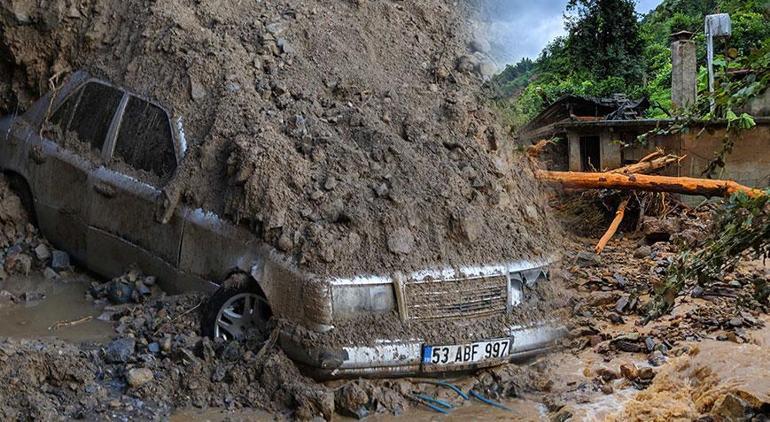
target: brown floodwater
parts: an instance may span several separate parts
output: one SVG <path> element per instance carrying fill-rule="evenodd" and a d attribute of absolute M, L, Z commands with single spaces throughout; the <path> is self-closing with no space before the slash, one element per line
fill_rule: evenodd
<path fill-rule="evenodd" d="M 25 292 L 37 292 L 46 294 L 43 299 L 20 304 L 0 305 L 0 337 L 27 338 L 56 338 L 74 342 L 108 340 L 114 335 L 112 323 L 96 320 L 101 311 L 84 297 L 89 285 L 89 278 L 79 275 L 67 276 L 54 281 L 47 280 L 38 272 L 25 277 L 14 276 L 5 281 L 5 286 L 13 286 L 14 293 Z"/>

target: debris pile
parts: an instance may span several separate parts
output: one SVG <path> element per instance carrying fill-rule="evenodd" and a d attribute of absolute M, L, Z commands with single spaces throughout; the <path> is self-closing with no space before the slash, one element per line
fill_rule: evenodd
<path fill-rule="evenodd" d="M 9 301 L 18 302 L 24 302 L 40 299 L 39 295 L 32 292 L 14 292 L 14 286 L 8 285 L 4 287 L 4 282 L 14 275 L 21 275 L 26 276 L 35 271 L 41 271 L 46 279 L 54 280 L 59 278 L 61 272 L 69 271 L 71 267 L 69 256 L 66 252 L 54 249 L 45 239 L 40 236 L 35 226 L 31 224 L 21 198 L 12 190 L 8 178 L 0 175 L 0 303 Z"/>
<path fill-rule="evenodd" d="M 220 2 L 216 6 L 185 0 L 161 2 L 96 0 L 75 4 L 59 0 L 40 6 L 32 2 L 15 0 L 3 6 L 1 48 L 10 71 L 3 83 L 22 108 L 49 86 L 71 70 L 82 68 L 162 103 L 183 120 L 187 139 L 193 147 L 165 191 L 172 207 L 180 197 L 182 203 L 207 209 L 252 228 L 253 232 L 309 270 L 321 274 L 380 273 L 439 265 L 465 265 L 550 256 L 559 235 L 546 213 L 544 200 L 529 161 L 511 152 L 512 145 L 479 96 L 481 82 L 490 67 L 465 25 L 472 3 L 435 0 L 417 2 L 357 1 Z M 3 104 L 0 109 L 13 109 L 14 104 Z"/>
<path fill-rule="evenodd" d="M 137 303 L 141 303 L 151 296 L 157 296 L 163 293 L 156 284 L 156 276 L 146 275 L 136 268 L 132 268 L 124 274 L 113 279 L 105 283 L 92 282 L 91 287 L 88 293 L 90 300 L 93 300 L 95 305 L 103 305 L 109 302 L 115 305 L 125 304 L 129 302 Z"/>

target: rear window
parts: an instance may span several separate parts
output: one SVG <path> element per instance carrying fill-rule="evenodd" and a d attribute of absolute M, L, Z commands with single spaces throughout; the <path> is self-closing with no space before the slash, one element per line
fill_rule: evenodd
<path fill-rule="evenodd" d="M 118 161 L 122 161 L 133 169 L 151 173 L 162 181 L 167 180 L 176 168 L 176 158 L 171 129 L 168 117 L 164 110 L 155 105 L 136 97 L 131 96 L 129 100 L 121 121 L 114 152 L 114 156 Z"/>

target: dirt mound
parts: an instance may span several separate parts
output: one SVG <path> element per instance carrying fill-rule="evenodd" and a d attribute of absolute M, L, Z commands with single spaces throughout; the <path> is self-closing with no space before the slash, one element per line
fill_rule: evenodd
<path fill-rule="evenodd" d="M 511 153 L 509 140 L 476 94 L 489 65 L 482 53 L 471 51 L 465 20 L 473 7 L 446 0 L 412 1 L 353 1 L 219 2 L 215 5 L 189 0 L 173 0 L 164 2 L 96 0 L 75 3 L 59 0 L 41 6 L 31 0 L 11 0 L 3 5 L 0 61 L 9 71 L 0 83 L 0 110 L 23 107 L 46 89 L 50 75 L 82 68 L 166 104 L 175 115 L 184 117 L 186 136 L 194 146 L 166 192 L 194 206 L 200 206 L 250 226 L 262 238 L 318 274 L 386 271 L 423 267 L 439 263 L 466 264 L 548 256 L 557 235 L 545 212 L 545 206 L 528 161 Z"/>

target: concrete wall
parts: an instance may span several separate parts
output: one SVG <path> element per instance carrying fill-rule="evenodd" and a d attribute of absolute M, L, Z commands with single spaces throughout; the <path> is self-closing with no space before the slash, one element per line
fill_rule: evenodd
<path fill-rule="evenodd" d="M 677 166 L 671 166 L 660 174 L 672 176 L 701 177 L 703 172 L 722 146 L 726 133 L 726 127 L 710 127 L 703 131 L 697 127 L 691 127 L 688 134 L 657 136 L 649 136 L 647 146 L 635 146 L 624 148 L 617 144 L 617 140 L 633 145 L 637 136 L 646 131 L 641 129 L 614 130 L 607 128 L 584 129 L 568 132 L 569 148 L 569 162 L 571 171 L 582 171 L 580 160 L 579 141 L 581 136 L 599 136 L 601 140 L 601 165 L 603 169 L 617 168 L 628 162 L 635 162 L 659 148 L 668 153 L 688 156 Z M 770 187 L 770 124 L 761 124 L 753 129 L 746 131 L 739 131 L 733 134 L 735 144 L 732 152 L 726 156 L 725 167 L 715 177 L 734 180 L 742 184 L 755 187 Z"/>
<path fill-rule="evenodd" d="M 649 145 L 645 148 L 638 147 L 625 149 L 623 153 L 626 159 L 632 158 L 637 160 L 659 147 L 668 153 L 672 153 L 687 156 L 677 168 L 670 168 L 665 174 L 674 176 L 703 177 L 702 173 L 721 148 L 727 129 L 718 127 L 708 129 L 700 134 L 701 128 L 691 128 L 688 134 L 654 137 L 649 140 Z M 760 125 L 751 130 L 738 132 L 733 135 L 735 143 L 732 153 L 726 156 L 724 169 L 720 170 L 715 176 L 719 178 L 735 180 L 739 183 L 754 187 L 770 187 L 770 125 Z"/>

